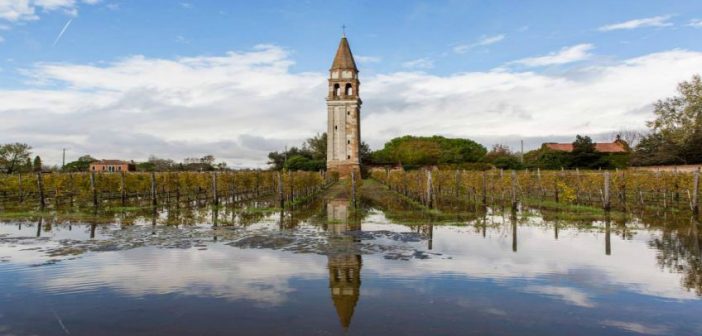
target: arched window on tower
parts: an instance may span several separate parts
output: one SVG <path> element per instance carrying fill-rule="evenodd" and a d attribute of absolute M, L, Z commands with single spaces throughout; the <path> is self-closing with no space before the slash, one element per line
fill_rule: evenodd
<path fill-rule="evenodd" d="M 347 83 L 345 87 L 345 95 L 348 96 L 352 96 L 353 94 L 353 89 L 352 85 L 353 84 Z"/>
<path fill-rule="evenodd" d="M 334 84 L 333 96 L 336 97 L 340 96 L 341 94 L 341 89 L 339 84 L 337 83 L 338 84 Z"/>

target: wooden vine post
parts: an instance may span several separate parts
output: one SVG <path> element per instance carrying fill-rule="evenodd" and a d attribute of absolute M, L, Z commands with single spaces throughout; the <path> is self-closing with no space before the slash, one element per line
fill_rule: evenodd
<path fill-rule="evenodd" d="M 217 174 L 218 173 L 214 172 L 211 174 L 212 192 L 212 200 L 214 205 L 219 205 L 219 200 L 217 188 Z"/>
<path fill-rule="evenodd" d="M 460 196 L 460 186 L 461 176 L 462 172 L 460 170 L 456 170 L 455 175 L 455 188 L 454 186 L 455 192 L 455 197 L 457 200 Z"/>
<path fill-rule="evenodd" d="M 512 169 L 511 174 L 511 203 L 512 211 L 516 211 L 518 207 L 517 192 L 517 178 L 516 171 Z"/>
<path fill-rule="evenodd" d="M 483 171 L 482 182 L 482 202 L 483 206 L 486 206 L 487 204 L 487 171 Z"/>
<path fill-rule="evenodd" d="M 603 207 L 605 211 L 609 211 L 611 210 L 610 189 L 610 175 L 609 171 L 605 171 L 604 174 L 604 182 L 603 203 Z"/>
<path fill-rule="evenodd" d="M 41 172 L 37 172 L 37 181 L 39 196 L 40 207 L 43 211 L 46 205 L 45 198 L 44 186 L 43 177 Z"/>
<path fill-rule="evenodd" d="M 18 174 L 18 190 L 19 202 L 22 203 L 23 203 L 24 199 L 22 183 L 22 173 Z"/>
<path fill-rule="evenodd" d="M 94 208 L 98 206 L 98 204 L 97 190 L 96 186 L 95 173 L 93 170 L 90 175 L 90 187 L 92 195 L 93 203 Z"/>
<path fill-rule="evenodd" d="M 426 204 L 429 209 L 433 208 L 433 201 L 432 203 L 433 197 L 433 187 L 432 174 L 431 170 L 428 170 L 427 173 L 426 195 Z"/>
<path fill-rule="evenodd" d="M 700 168 L 699 168 L 694 172 L 693 181 L 693 190 L 692 195 L 691 206 L 693 213 L 693 214 L 698 215 L 699 213 L 699 203 L 698 199 L 699 195 L 699 184 L 700 172 Z"/>
<path fill-rule="evenodd" d="M 157 205 L 157 185 L 155 172 L 151 172 L 151 188 L 150 193 L 152 206 L 156 207 Z"/>
<path fill-rule="evenodd" d="M 126 172 L 122 171 L 120 175 L 120 197 L 122 206 L 126 205 L 127 198 L 126 183 Z"/>
<path fill-rule="evenodd" d="M 279 204 L 281 209 L 284 209 L 285 199 L 284 200 L 283 187 L 283 182 L 282 177 L 280 172 L 277 172 L 277 185 L 278 189 L 277 191 L 279 200 Z"/>

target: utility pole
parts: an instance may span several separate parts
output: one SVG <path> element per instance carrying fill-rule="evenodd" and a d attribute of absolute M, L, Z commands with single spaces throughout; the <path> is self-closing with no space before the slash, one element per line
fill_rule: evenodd
<path fill-rule="evenodd" d="M 65 166 L 65 162 L 66 148 L 63 148 L 62 151 L 62 170 Z"/>
<path fill-rule="evenodd" d="M 524 162 L 524 143 L 523 139 L 521 140 L 520 141 L 521 148 L 520 151 L 520 158 L 522 165 Z"/>

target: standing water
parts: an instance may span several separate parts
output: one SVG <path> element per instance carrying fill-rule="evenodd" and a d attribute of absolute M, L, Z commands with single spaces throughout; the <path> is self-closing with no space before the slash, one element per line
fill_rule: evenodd
<path fill-rule="evenodd" d="M 39 214 L 5 218 L 0 225 L 0 335 L 335 335 L 339 334 L 378 335 L 702 335 L 702 274 L 700 225 L 696 220 L 660 213 L 602 216 L 525 208 L 514 214 L 496 207 L 452 214 L 418 210 L 400 201 L 376 197 L 363 198 L 356 210 L 348 198 L 330 195 L 306 206 L 281 212 L 261 202 L 245 205 L 147 211 L 136 209 L 89 215 Z"/>

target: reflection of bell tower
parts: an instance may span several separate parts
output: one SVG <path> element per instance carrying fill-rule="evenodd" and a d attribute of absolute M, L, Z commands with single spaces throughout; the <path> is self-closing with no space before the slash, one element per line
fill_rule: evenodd
<path fill-rule="evenodd" d="M 337 199 L 327 202 L 327 214 L 328 230 L 333 236 L 329 238 L 330 250 L 328 257 L 329 284 L 332 300 L 343 328 L 347 329 L 350 325 L 353 314 L 360 295 L 362 257 L 355 250 L 355 241 L 353 237 L 342 235 L 347 231 L 360 230 L 360 222 L 350 221 L 348 215 L 349 199 Z"/>
<path fill-rule="evenodd" d="M 331 172 L 338 172 L 341 178 L 350 177 L 352 171 L 360 174 L 360 108 L 362 103 L 359 93 L 360 82 L 358 78 L 358 71 L 347 39 L 344 35 L 341 40 L 330 71 L 329 80 L 329 90 L 327 98 L 328 113 L 327 150 L 327 170 Z"/>

